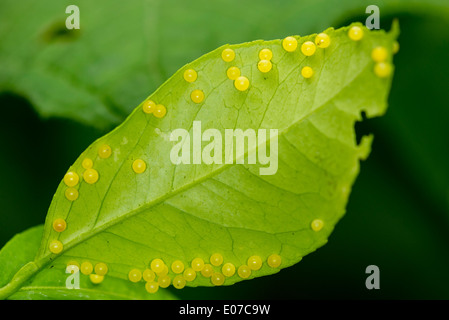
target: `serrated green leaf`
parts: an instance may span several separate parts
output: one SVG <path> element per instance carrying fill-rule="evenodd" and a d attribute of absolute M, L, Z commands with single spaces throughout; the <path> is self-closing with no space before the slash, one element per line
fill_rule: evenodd
<path fill-rule="evenodd" d="M 353 41 L 348 36 L 349 27 L 325 30 L 332 43 L 327 49 L 318 48 L 313 56 L 305 57 L 299 49 L 304 42 L 315 40 L 316 34 L 298 38 L 298 50 L 287 53 L 282 46 L 282 40 L 260 41 L 220 47 L 180 69 L 148 99 L 167 107 L 167 115 L 161 119 L 142 111 L 143 103 L 117 128 L 91 145 L 75 162 L 68 171 L 78 173 L 80 181 L 75 187 L 79 193 L 78 199 L 70 201 L 64 196 L 68 186 L 63 182 L 59 185 L 47 215 L 41 246 L 29 268 L 19 270 L 16 277 L 24 281 L 34 276 L 31 285 L 48 282 L 72 260 L 107 263 L 109 271 L 99 288 L 116 279 L 126 280 L 131 269 L 147 269 L 153 259 L 160 258 L 169 266 L 178 259 L 187 267 L 197 256 L 207 262 L 212 254 L 217 253 L 237 268 L 246 264 L 249 257 L 260 256 L 263 262 L 262 269 L 253 271 L 248 279 L 272 274 L 299 261 L 306 255 L 325 244 L 335 225 L 343 216 L 351 187 L 359 171 L 359 161 L 368 157 L 372 137 L 364 137 L 357 146 L 353 124 L 360 119 L 362 110 L 370 117 L 382 115 L 386 110 L 386 103 L 392 75 L 381 79 L 375 73 L 371 53 L 374 47 L 383 46 L 388 50 L 387 62 L 391 64 L 393 43 L 398 35 L 397 26 L 392 32 L 372 31 L 357 23 L 365 31 L 362 41 Z M 248 159 L 267 144 L 259 142 L 258 149 L 246 149 L 244 164 L 236 164 L 237 157 L 234 153 L 232 163 L 218 164 L 174 164 L 169 157 L 176 142 L 170 141 L 170 134 L 176 129 L 186 129 L 193 136 L 194 121 L 201 121 L 202 130 L 217 129 L 225 138 L 225 129 L 278 129 L 278 135 L 271 137 L 268 143 L 271 149 L 278 142 L 278 168 L 274 175 L 260 175 L 260 169 L 267 166 L 259 163 L 248 165 Z M 231 66 L 237 66 L 250 82 L 250 88 L 244 91 L 236 90 L 233 81 L 227 78 L 226 71 Z M 265 48 L 272 49 L 273 70 L 262 74 L 257 68 L 259 51 Z M 82 163 L 86 158 L 93 159 L 93 167 L 99 174 L 98 182 L 91 184 L 81 177 L 86 171 Z M 188 286 L 212 286 L 211 280 L 199 274 Z M 280 268 L 269 267 L 266 259 L 272 254 L 280 254 L 282 261 Z M 196 69 L 199 78 L 193 83 L 185 82 L 183 75 L 186 69 Z M 143 173 L 137 174 L 132 170 L 135 159 L 143 159 L 148 166 Z M 190 97 L 194 89 L 201 89 L 206 96 L 202 103 L 193 103 Z M 232 48 L 236 54 L 235 60 L 226 63 L 221 57 L 223 49 Z M 53 230 L 53 221 L 61 218 L 67 222 L 67 229 L 60 233 Z M 56 239 L 65 246 L 61 253 L 53 254 L 48 247 Z M 306 79 L 300 74 L 304 65 L 316 70 L 312 78 Z M 106 158 L 99 157 L 99 151 L 105 144 L 112 148 L 112 154 Z M 0 296 L 6 297 L 22 284 L 17 280 L 14 288 L 0 289 Z M 324 227 L 316 232 L 310 227 L 315 218 L 324 221 Z M 225 279 L 225 286 L 244 280 L 236 274 Z M 129 288 L 143 288 L 143 283 L 129 283 Z M 221 266 L 216 266 L 214 272 L 221 272 Z M 170 269 L 169 274 L 172 279 L 176 275 Z"/>

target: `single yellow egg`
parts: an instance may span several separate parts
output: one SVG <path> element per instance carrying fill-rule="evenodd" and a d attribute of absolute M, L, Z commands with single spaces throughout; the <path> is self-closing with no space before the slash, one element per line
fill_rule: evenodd
<path fill-rule="evenodd" d="M 180 275 L 178 275 L 174 277 L 173 281 L 173 285 L 176 289 L 180 289 L 184 288 L 186 284 L 186 280 Z"/>
<path fill-rule="evenodd" d="M 222 272 L 224 276 L 229 277 L 230 277 L 234 275 L 236 270 L 235 266 L 231 263 L 225 263 L 222 268 Z"/>
<path fill-rule="evenodd" d="M 171 268 L 174 273 L 179 274 L 183 272 L 184 270 L 184 263 L 179 260 L 177 260 L 172 263 Z"/>
<path fill-rule="evenodd" d="M 53 223 L 53 229 L 57 232 L 64 232 L 62 231 L 66 230 L 67 225 L 65 220 L 60 218 L 59 219 L 55 219 Z"/>
<path fill-rule="evenodd" d="M 70 201 L 74 201 L 78 199 L 79 195 L 79 194 L 78 190 L 72 187 L 65 189 L 65 197 Z"/>
<path fill-rule="evenodd" d="M 315 44 L 320 48 L 327 48 L 330 44 L 331 41 L 329 35 L 328 35 L 324 33 L 321 33 L 317 35 L 315 39 Z"/>
<path fill-rule="evenodd" d="M 398 41 L 396 41 L 393 43 L 393 47 L 392 50 L 393 54 L 395 54 L 399 51 L 400 47 L 400 45 Z"/>
<path fill-rule="evenodd" d="M 278 268 L 280 266 L 281 262 L 281 257 L 277 254 L 273 254 L 268 257 L 267 262 L 268 265 L 273 268 Z"/>
<path fill-rule="evenodd" d="M 134 172 L 138 174 L 145 172 L 146 168 L 146 163 L 141 159 L 137 159 L 133 162 L 132 167 Z"/>
<path fill-rule="evenodd" d="M 108 271 L 108 268 L 106 264 L 104 263 L 97 263 L 94 269 L 96 274 L 102 276 L 106 275 Z"/>
<path fill-rule="evenodd" d="M 301 73 L 302 76 L 307 79 L 311 78 L 313 76 L 314 72 L 312 68 L 308 66 L 306 66 L 302 68 Z"/>
<path fill-rule="evenodd" d="M 316 48 L 315 44 L 311 41 L 307 41 L 303 43 L 301 47 L 301 52 L 306 56 L 311 56 L 315 53 L 316 49 Z"/>
<path fill-rule="evenodd" d="M 90 280 L 93 284 L 97 284 L 101 283 L 104 279 L 104 276 L 102 275 L 94 274 L 90 274 L 89 276 Z"/>
<path fill-rule="evenodd" d="M 105 144 L 101 146 L 100 147 L 98 150 L 98 154 L 100 158 L 105 159 L 109 158 L 111 156 L 112 152 L 112 150 L 110 146 L 106 144 Z"/>
<path fill-rule="evenodd" d="M 129 271 L 128 276 L 129 280 L 132 282 L 136 283 L 140 281 L 141 281 L 142 277 L 142 272 L 138 269 L 133 269 Z"/>
<path fill-rule="evenodd" d="M 352 26 L 348 32 L 348 35 L 350 39 L 354 41 L 358 41 L 362 39 L 363 37 L 364 32 L 363 29 L 358 26 Z"/>
<path fill-rule="evenodd" d="M 52 240 L 49 245 L 49 249 L 52 253 L 57 254 L 59 254 L 63 249 L 63 243 L 58 240 Z"/>
<path fill-rule="evenodd" d="M 215 253 L 211 255 L 210 259 L 210 263 L 214 266 L 218 266 L 222 264 L 223 262 L 223 257 L 222 255 L 218 253 Z"/>
<path fill-rule="evenodd" d="M 183 276 L 185 280 L 190 282 L 196 279 L 196 273 L 193 268 L 186 268 L 184 271 Z"/>
<path fill-rule="evenodd" d="M 72 171 L 71 172 L 67 172 L 64 177 L 64 183 L 69 187 L 73 187 L 77 185 L 79 181 L 79 177 L 78 174 Z"/>
<path fill-rule="evenodd" d="M 323 228 L 324 224 L 323 220 L 320 219 L 316 219 L 311 222 L 311 226 L 312 230 L 317 232 L 318 231 L 319 231 Z"/>
<path fill-rule="evenodd" d="M 240 71 L 241 70 L 237 67 L 234 66 L 227 69 L 227 77 L 231 80 L 235 80 L 241 75 Z"/>
<path fill-rule="evenodd" d="M 98 172 L 94 169 L 91 168 L 86 170 L 83 175 L 84 181 L 90 184 L 93 184 L 97 182 L 99 177 L 99 176 Z"/>
<path fill-rule="evenodd" d="M 238 275 L 243 279 L 244 279 L 248 278 L 251 274 L 251 269 L 246 265 L 241 265 L 238 269 Z"/>
<path fill-rule="evenodd" d="M 388 55 L 387 49 L 385 47 L 379 46 L 373 49 L 371 54 L 372 58 L 375 62 L 383 62 L 387 59 Z"/>
<path fill-rule="evenodd" d="M 224 284 L 225 279 L 224 275 L 218 272 L 214 272 L 211 276 L 211 282 L 216 286 L 220 286 Z"/>
<path fill-rule="evenodd" d="M 229 62 L 233 61 L 235 57 L 235 54 L 234 50 L 230 49 L 231 48 L 227 48 L 222 51 L 222 58 L 225 62 Z"/>
<path fill-rule="evenodd" d="M 157 292 L 159 288 L 159 284 L 157 282 L 153 281 L 150 281 L 145 284 L 145 288 L 148 293 L 155 293 Z"/>
<path fill-rule="evenodd" d="M 80 270 L 84 275 L 88 275 L 92 273 L 93 269 L 93 267 L 91 263 L 87 261 L 81 264 Z"/>
<path fill-rule="evenodd" d="M 267 60 L 260 60 L 258 63 L 258 68 L 262 73 L 266 73 L 270 71 L 272 69 L 272 65 L 271 61 Z"/>
<path fill-rule="evenodd" d="M 158 106 L 157 104 L 155 111 L 153 113 L 155 117 L 159 118 L 163 118 L 165 116 L 167 111 L 164 105 L 160 104 Z"/>
<path fill-rule="evenodd" d="M 273 54 L 271 50 L 267 48 L 263 49 L 259 52 L 259 59 L 262 60 L 271 60 L 273 56 Z"/>
<path fill-rule="evenodd" d="M 77 261 L 71 260 L 67 263 L 67 266 L 75 266 L 79 268 L 77 269 L 80 269 L 80 265 Z"/>
<path fill-rule="evenodd" d="M 247 90 L 250 84 L 249 79 L 244 76 L 240 76 L 234 81 L 234 85 L 236 89 L 240 91 L 244 91 Z"/>
<path fill-rule="evenodd" d="M 151 271 L 152 269 L 155 273 L 159 273 L 163 271 L 165 266 L 165 263 L 160 259 L 154 259 L 151 263 Z"/>
<path fill-rule="evenodd" d="M 191 265 L 192 269 L 196 271 L 201 271 L 204 267 L 205 264 L 204 263 L 203 259 L 199 258 L 196 258 L 192 260 Z"/>
<path fill-rule="evenodd" d="M 155 102 L 151 100 L 148 100 L 143 103 L 142 108 L 145 113 L 149 114 L 153 113 L 156 109 L 156 104 Z"/>
<path fill-rule="evenodd" d="M 210 275 L 212 275 L 214 271 L 212 265 L 210 264 L 205 264 L 202 270 L 201 271 L 202 276 L 206 277 L 207 278 L 212 276 Z"/>
<path fill-rule="evenodd" d="M 197 77 L 197 72 L 193 69 L 187 69 L 186 71 L 185 69 L 183 76 L 185 80 L 186 81 L 190 83 L 196 81 Z"/>
<path fill-rule="evenodd" d="M 93 167 L 93 163 L 92 159 L 89 158 L 85 158 L 82 162 L 82 167 L 85 169 L 89 169 Z"/>
<path fill-rule="evenodd" d="M 200 103 L 204 100 L 205 96 L 203 91 L 196 89 L 197 90 L 193 90 L 191 94 L 191 100 L 195 103 Z"/>
<path fill-rule="evenodd" d="M 377 76 L 381 78 L 385 78 L 391 75 L 392 71 L 392 65 L 386 62 L 379 62 L 375 64 L 374 68 L 374 72 Z"/>
<path fill-rule="evenodd" d="M 156 274 L 154 273 L 155 272 L 149 269 L 145 269 L 147 270 L 144 270 L 143 275 L 143 279 L 147 282 L 151 282 L 155 280 Z"/>
<path fill-rule="evenodd" d="M 161 288 L 166 288 L 170 285 L 171 281 L 170 277 L 168 275 L 158 276 L 158 283 Z"/>
<path fill-rule="evenodd" d="M 282 44 L 283 48 L 288 52 L 294 52 L 297 48 L 298 43 L 296 39 L 297 38 L 291 37 L 293 36 L 289 36 L 284 39 L 283 38 Z"/>
<path fill-rule="evenodd" d="M 260 257 L 261 256 L 252 256 L 248 259 L 247 263 L 248 267 L 252 270 L 259 270 L 262 266 L 262 261 Z"/>

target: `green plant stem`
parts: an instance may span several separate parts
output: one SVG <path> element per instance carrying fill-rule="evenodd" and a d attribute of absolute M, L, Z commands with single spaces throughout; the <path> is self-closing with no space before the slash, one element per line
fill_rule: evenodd
<path fill-rule="evenodd" d="M 15 292 L 20 288 L 22 284 L 31 278 L 39 269 L 38 265 L 33 261 L 26 264 L 17 272 L 9 283 L 0 289 L 0 300 L 4 300 Z"/>

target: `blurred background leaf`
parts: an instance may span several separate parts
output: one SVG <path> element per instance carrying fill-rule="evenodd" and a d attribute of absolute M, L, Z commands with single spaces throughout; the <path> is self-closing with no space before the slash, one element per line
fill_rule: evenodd
<path fill-rule="evenodd" d="M 366 19 L 365 8 L 372 3 L 380 7 L 381 28 L 389 29 L 393 18 L 399 18 L 401 28 L 400 51 L 395 57 L 396 70 L 386 116 L 361 122 L 357 127 L 358 134 L 373 132 L 375 136 L 371 157 L 361 166 L 361 173 L 353 189 L 346 215 L 336 228 L 327 245 L 298 264 L 275 275 L 220 288 L 187 288 L 178 292 L 180 298 L 206 299 L 217 298 L 318 298 L 357 298 L 449 299 L 449 126 L 449 58 L 449 3 L 445 1 L 372 1 L 342 0 L 272 1 L 200 0 L 128 1 L 76 1 L 81 13 L 81 28 L 78 32 L 65 30 L 65 9 L 72 1 L 21 1 L 3 0 L 0 4 L 0 126 L 0 205 L 0 248 L 15 234 L 43 222 L 53 194 L 66 169 L 89 144 L 122 121 L 130 111 L 184 64 L 225 43 L 237 43 L 259 39 L 276 39 L 292 34 L 304 35 Z M 381 290 L 368 291 L 365 286 L 365 268 L 371 264 L 379 265 Z"/>

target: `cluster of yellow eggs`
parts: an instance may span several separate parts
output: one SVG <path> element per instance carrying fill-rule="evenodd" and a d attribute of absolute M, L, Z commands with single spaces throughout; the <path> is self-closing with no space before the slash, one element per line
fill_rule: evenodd
<path fill-rule="evenodd" d="M 245 279 L 251 276 L 252 272 L 259 270 L 263 264 L 261 257 L 255 255 L 248 258 L 246 265 L 241 265 L 237 268 L 233 263 L 229 262 L 224 263 L 224 257 L 219 253 L 214 253 L 209 258 L 209 263 L 205 263 L 203 259 L 198 257 L 193 259 L 187 266 L 180 260 L 176 260 L 172 262 L 169 268 L 163 260 L 158 258 L 152 260 L 148 267 L 143 271 L 135 268 L 130 270 L 128 274 L 128 280 L 136 284 L 144 280 L 146 290 L 150 293 L 155 293 L 160 288 L 166 288 L 171 285 L 178 289 L 184 288 L 188 282 L 194 281 L 198 275 L 209 278 L 211 283 L 216 286 L 220 286 L 224 284 L 226 279 L 233 276 L 237 273 L 240 278 Z M 278 268 L 281 264 L 281 257 L 277 254 L 272 254 L 267 259 L 268 266 L 272 268 Z"/>

